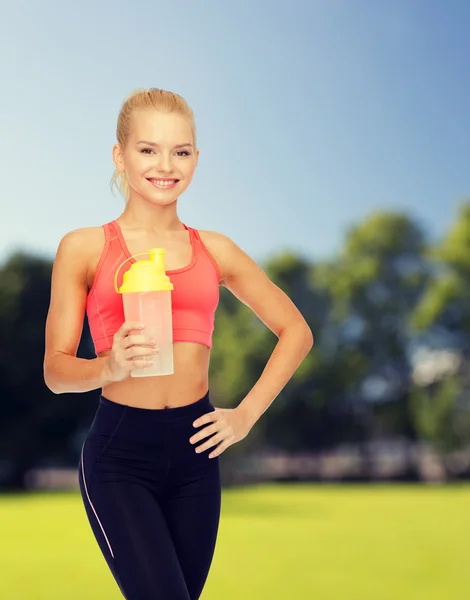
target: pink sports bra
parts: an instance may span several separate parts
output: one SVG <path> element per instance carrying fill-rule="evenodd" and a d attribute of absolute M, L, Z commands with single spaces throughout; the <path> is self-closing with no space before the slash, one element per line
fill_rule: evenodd
<path fill-rule="evenodd" d="M 192 257 L 189 264 L 179 269 L 165 271 L 174 287 L 171 293 L 172 307 L 173 342 L 192 342 L 199 343 L 211 348 L 215 313 L 219 300 L 219 285 L 221 277 L 218 265 L 205 246 L 196 230 L 183 224 L 189 232 L 192 251 Z M 127 257 L 129 264 L 136 261 L 131 255 L 126 245 L 120 228 L 115 219 L 103 226 L 105 237 L 105 244 L 96 271 L 92 287 L 87 297 L 86 310 L 90 331 L 94 344 L 96 354 L 111 349 L 114 335 L 124 322 L 122 295 L 114 290 L 114 275 L 119 266 Z M 121 286 L 123 273 L 127 270 L 124 264 L 118 276 L 118 287 Z"/>

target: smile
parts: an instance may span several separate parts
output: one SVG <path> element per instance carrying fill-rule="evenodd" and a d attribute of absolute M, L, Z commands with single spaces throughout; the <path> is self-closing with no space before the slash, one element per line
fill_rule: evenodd
<path fill-rule="evenodd" d="M 177 184 L 179 180 L 175 179 L 166 180 L 158 179 L 153 179 L 148 179 L 148 181 L 155 187 L 162 189 L 168 189 L 172 188 Z"/>

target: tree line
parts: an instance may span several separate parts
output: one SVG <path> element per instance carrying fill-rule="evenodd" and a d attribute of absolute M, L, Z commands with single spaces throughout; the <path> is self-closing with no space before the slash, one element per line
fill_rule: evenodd
<path fill-rule="evenodd" d="M 398 437 L 431 445 L 446 465 L 455 452 L 469 447 L 470 432 L 470 202 L 462 202 L 448 231 L 436 242 L 431 242 L 422 226 L 406 213 L 376 212 L 349 229 L 337 254 L 324 261 L 308 260 L 286 250 L 270 257 L 262 266 L 271 279 L 286 292 L 305 317 L 315 337 L 315 345 L 293 377 L 243 441 L 221 455 L 221 461 L 230 464 L 266 447 L 292 452 L 321 452 L 345 443 L 357 444 L 367 457 L 370 440 Z M 25 471 L 36 466 L 77 466 L 80 447 L 95 413 L 99 392 L 54 395 L 45 385 L 43 377 L 44 329 L 49 302 L 52 261 L 23 252 L 14 252 L 0 268 L 0 397 L 3 405 L 0 426 L 0 489 L 23 488 Z M 210 368 L 211 401 L 217 406 L 235 407 L 259 378 L 277 340 L 251 310 L 222 287 L 216 317 Z M 95 357 L 86 319 L 77 355 L 86 358 Z"/>

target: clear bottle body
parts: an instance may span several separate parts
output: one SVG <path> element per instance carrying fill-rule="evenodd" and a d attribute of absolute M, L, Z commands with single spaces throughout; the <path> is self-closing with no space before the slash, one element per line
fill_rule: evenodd
<path fill-rule="evenodd" d="M 163 375 L 169 375 L 174 373 L 171 298 L 171 290 L 162 290 L 149 292 L 131 292 L 122 294 L 124 311 L 126 321 L 141 321 L 145 326 L 143 333 L 155 339 L 158 353 L 148 356 L 144 359 L 153 361 L 153 365 L 140 369 L 131 370 L 131 377 L 143 377 Z"/>

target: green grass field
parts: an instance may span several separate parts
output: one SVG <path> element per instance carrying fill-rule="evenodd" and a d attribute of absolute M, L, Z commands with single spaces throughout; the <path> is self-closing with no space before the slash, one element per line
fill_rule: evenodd
<path fill-rule="evenodd" d="M 235 490 L 224 490 L 219 536 L 210 574 L 200 600 L 310 600 L 468 600 L 470 593 L 470 486 L 427 487 L 399 486 L 320 486 L 300 485 L 267 485 Z M 1 558 L 0 600 L 109 600 L 122 598 L 94 539 L 86 517 L 81 498 L 78 493 L 0 496 Z"/>

